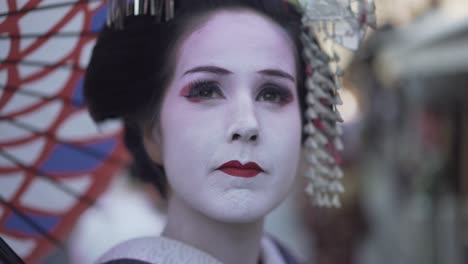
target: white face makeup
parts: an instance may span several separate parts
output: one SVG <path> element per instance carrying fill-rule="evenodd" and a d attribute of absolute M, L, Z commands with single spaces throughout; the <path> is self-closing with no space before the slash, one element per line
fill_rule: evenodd
<path fill-rule="evenodd" d="M 261 218 L 281 202 L 287 194 L 295 177 L 300 155 L 301 141 L 301 120 L 296 88 L 296 64 L 293 42 L 281 27 L 265 17 L 250 11 L 221 11 L 211 15 L 209 20 L 189 35 L 181 44 L 178 54 L 174 76 L 167 90 L 160 112 L 160 139 L 154 141 L 161 142 L 161 157 L 173 195 L 197 211 L 213 219 L 224 222 L 249 222 Z M 241 164 L 246 166 L 237 169 Z"/>

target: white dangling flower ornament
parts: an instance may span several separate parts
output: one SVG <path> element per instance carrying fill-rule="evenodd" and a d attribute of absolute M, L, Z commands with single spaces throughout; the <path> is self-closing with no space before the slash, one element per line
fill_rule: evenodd
<path fill-rule="evenodd" d="M 343 132 L 339 124 L 344 121 L 335 106 L 343 104 L 337 90 L 341 88 L 339 78 L 343 75 L 343 71 L 338 65 L 340 58 L 333 49 L 330 55 L 323 51 L 316 39 L 316 34 L 324 36 L 325 40 L 329 40 L 346 48 L 353 50 L 357 49 L 367 27 L 376 27 L 375 8 L 373 0 L 290 0 L 303 14 L 303 32 L 301 38 L 303 46 L 303 59 L 306 64 L 306 77 L 305 81 L 306 93 L 306 123 L 304 129 L 306 137 L 304 145 L 308 167 L 305 172 L 305 176 L 309 181 L 306 187 L 306 193 L 310 195 L 313 203 L 318 206 L 329 208 L 342 206 L 338 195 L 346 191 L 341 181 L 343 174 L 340 166 L 341 158 L 339 153 L 344 148 L 341 138 Z M 331 71 L 330 63 L 335 65 L 335 72 Z"/>

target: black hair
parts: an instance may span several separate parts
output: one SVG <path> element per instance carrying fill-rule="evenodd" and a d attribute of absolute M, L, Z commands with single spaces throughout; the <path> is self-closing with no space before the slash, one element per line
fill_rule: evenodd
<path fill-rule="evenodd" d="M 302 60 L 302 47 L 300 36 L 302 31 L 301 14 L 292 4 L 285 0 L 175 0 L 175 18 L 167 22 L 156 23 L 154 18 L 150 16 L 130 16 L 125 18 L 123 31 L 105 26 L 97 39 L 85 77 L 84 88 L 84 94 L 91 115 L 96 122 L 112 118 L 120 118 L 124 122 L 126 146 L 133 157 L 132 174 L 140 179 L 153 183 L 164 198 L 167 193 L 167 180 L 165 176 L 163 167 L 151 161 L 143 146 L 143 135 L 144 125 L 154 118 L 154 112 L 158 113 L 159 107 L 174 68 L 174 58 L 178 43 L 185 33 L 190 32 L 190 27 L 195 27 L 210 12 L 222 9 L 249 9 L 264 15 L 280 25 L 289 35 L 295 44 L 298 64 L 298 95 L 301 113 L 305 112 L 305 99 L 304 74 L 305 64 Z M 302 113 L 303 123 L 305 119 Z"/>

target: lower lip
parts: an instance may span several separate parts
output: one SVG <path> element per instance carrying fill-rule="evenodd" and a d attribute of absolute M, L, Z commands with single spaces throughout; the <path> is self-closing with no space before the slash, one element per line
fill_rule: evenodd
<path fill-rule="evenodd" d="M 237 177 L 249 178 L 254 177 L 260 173 L 262 171 L 251 169 L 247 169 L 229 168 L 224 168 L 220 170 L 229 175 Z"/>

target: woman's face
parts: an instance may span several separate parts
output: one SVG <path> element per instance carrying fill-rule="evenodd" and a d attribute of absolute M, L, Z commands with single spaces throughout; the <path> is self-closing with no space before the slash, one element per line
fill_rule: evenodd
<path fill-rule="evenodd" d="M 247 222 L 259 219 L 280 203 L 286 196 L 295 177 L 300 154 L 301 138 L 301 123 L 297 91 L 295 48 L 285 30 L 267 18 L 250 11 L 220 11 L 211 15 L 209 19 L 185 38 L 181 44 L 177 54 L 175 71 L 161 107 L 159 129 L 155 129 L 155 142 L 160 142 L 162 163 L 165 169 L 172 195 L 197 211 L 211 218 L 224 222 Z"/>

